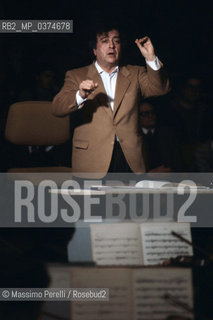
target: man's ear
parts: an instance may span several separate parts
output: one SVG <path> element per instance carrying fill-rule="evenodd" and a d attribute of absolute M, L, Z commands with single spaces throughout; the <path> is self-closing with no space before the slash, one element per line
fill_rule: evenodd
<path fill-rule="evenodd" d="M 96 49 L 93 48 L 93 52 L 96 57 Z"/>

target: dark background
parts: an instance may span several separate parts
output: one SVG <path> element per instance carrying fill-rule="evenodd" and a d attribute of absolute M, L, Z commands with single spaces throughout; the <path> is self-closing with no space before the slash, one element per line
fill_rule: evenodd
<path fill-rule="evenodd" d="M 177 82 L 183 75 L 198 75 L 203 78 L 209 95 L 212 91 L 210 77 L 212 70 L 212 58 L 213 54 L 212 41 L 212 27 L 211 23 L 213 10 L 212 1 L 180 0 L 144 0 L 102 1 L 71 0 L 69 1 L 35 1 L 13 2 L 9 1 L 0 5 L 1 19 L 73 19 L 74 34 L 0 34 L 0 66 L 5 69 L 5 65 L 10 75 L 8 85 L 15 85 L 17 90 L 28 82 L 35 68 L 41 63 L 45 62 L 52 63 L 56 68 L 59 85 L 63 84 L 64 73 L 68 69 L 85 65 L 91 62 L 88 46 L 88 34 L 97 21 L 106 18 L 110 21 L 120 22 L 124 30 L 127 44 L 125 51 L 127 62 L 133 64 L 145 64 L 134 42 L 135 38 L 149 34 L 156 49 L 156 53 L 164 63 L 173 81 Z"/>

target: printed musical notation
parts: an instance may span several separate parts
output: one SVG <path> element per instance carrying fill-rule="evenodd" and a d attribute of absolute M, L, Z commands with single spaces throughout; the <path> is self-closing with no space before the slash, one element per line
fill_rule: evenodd
<path fill-rule="evenodd" d="M 139 232 L 137 225 L 133 223 L 123 223 L 121 228 L 121 224 L 99 225 L 91 225 L 91 233 L 93 256 L 94 260 L 97 264 L 102 265 L 142 265 L 142 256 Z"/>
<path fill-rule="evenodd" d="M 192 274 L 191 269 L 171 268 L 147 268 L 143 269 L 134 270 L 133 274 L 134 292 L 135 316 L 135 320 L 165 319 L 170 315 L 187 316 L 191 317 L 191 314 L 184 309 L 179 307 L 176 305 L 168 303 L 166 296 L 172 295 L 173 298 L 183 302 L 189 307 L 193 308 Z"/>
<path fill-rule="evenodd" d="M 72 268 L 71 273 L 71 285 L 75 287 L 109 287 L 110 297 L 109 302 L 80 302 L 76 301 L 72 303 L 72 320 L 127 320 L 131 319 L 136 320 L 165 319 L 169 316 L 174 315 L 192 317 L 192 313 L 188 310 L 193 310 L 192 274 L 191 269 L 183 268 L 164 268 L 160 267 L 138 268 L 81 268 Z M 172 302 L 177 301 L 177 304 L 171 302 L 167 297 L 172 297 Z"/>
<path fill-rule="evenodd" d="M 98 288 L 109 288 L 109 301 L 103 302 L 104 301 L 99 302 L 95 301 L 90 302 L 84 301 L 83 302 L 77 301 L 72 304 L 72 320 L 106 320 L 110 319 L 115 320 L 128 320 L 132 318 L 131 301 L 131 273 L 129 269 L 125 269 L 121 268 L 117 269 L 109 268 L 72 268 L 71 273 L 71 287 Z"/>
<path fill-rule="evenodd" d="M 118 224 L 113 224 L 91 225 L 91 233 L 93 258 L 97 265 L 154 265 L 161 264 L 166 260 L 179 256 L 192 256 L 193 254 L 192 247 L 188 244 L 175 237 L 172 233 L 173 230 L 191 242 L 191 233 L 189 224 L 185 223 L 146 223 L 142 224 L 130 223 L 120 223 Z"/>
<path fill-rule="evenodd" d="M 192 247 L 188 244 L 173 236 L 171 231 L 174 231 L 182 236 L 187 240 L 191 241 L 191 235 L 190 228 L 188 224 L 168 223 L 145 223 L 140 225 L 141 237 L 142 241 L 141 242 L 144 260 L 144 265 L 156 264 L 160 264 L 169 259 L 179 256 L 192 256 L 193 254 Z"/>

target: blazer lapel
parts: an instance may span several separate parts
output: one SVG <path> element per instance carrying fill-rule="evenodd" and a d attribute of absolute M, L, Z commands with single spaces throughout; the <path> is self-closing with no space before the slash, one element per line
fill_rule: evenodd
<path fill-rule="evenodd" d="M 94 63 L 89 66 L 88 74 L 87 75 L 88 79 L 90 79 L 98 83 L 98 87 L 95 90 L 91 95 L 93 97 L 97 100 L 107 114 L 112 118 L 113 116 L 112 110 L 110 106 L 106 92 L 104 88 L 102 80 L 94 64 Z"/>
<path fill-rule="evenodd" d="M 130 84 L 130 80 L 128 79 L 129 73 L 128 69 L 125 67 L 121 67 L 121 68 L 118 73 L 116 88 L 114 103 L 113 116 L 114 117 L 116 115 L 120 105 L 125 93 L 128 88 Z"/>

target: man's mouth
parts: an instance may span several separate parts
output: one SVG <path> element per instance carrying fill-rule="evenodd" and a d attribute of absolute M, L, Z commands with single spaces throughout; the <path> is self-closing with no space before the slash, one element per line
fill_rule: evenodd
<path fill-rule="evenodd" d="M 115 56 L 116 53 L 114 52 L 109 52 L 108 55 L 113 56 Z"/>

